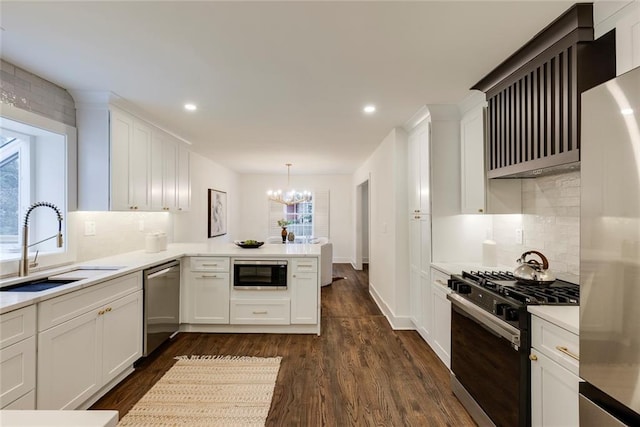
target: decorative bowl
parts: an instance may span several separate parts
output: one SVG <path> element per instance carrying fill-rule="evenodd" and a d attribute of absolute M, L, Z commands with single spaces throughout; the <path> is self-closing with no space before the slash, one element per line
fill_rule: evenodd
<path fill-rule="evenodd" d="M 264 242 L 260 241 L 251 241 L 250 243 L 246 243 L 246 241 L 235 241 L 234 243 L 238 246 L 244 248 L 258 248 L 264 244 Z"/>

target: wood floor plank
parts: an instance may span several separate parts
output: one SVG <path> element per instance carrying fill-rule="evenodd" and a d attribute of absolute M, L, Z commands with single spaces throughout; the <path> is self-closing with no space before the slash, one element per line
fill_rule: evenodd
<path fill-rule="evenodd" d="M 322 287 L 322 335 L 260 334 L 217 334 L 181 333 L 148 358 L 140 361 L 135 372 L 93 405 L 91 409 L 117 409 L 123 417 L 144 394 L 175 362 L 174 357 L 180 355 L 214 354 L 218 355 L 279 356 L 283 357 L 266 426 L 475 426 L 473 421 L 451 391 L 448 370 L 415 331 L 393 331 L 369 294 L 367 271 L 356 271 L 348 264 L 334 264 L 334 276 L 347 278 L 335 280 L 330 286 Z"/>

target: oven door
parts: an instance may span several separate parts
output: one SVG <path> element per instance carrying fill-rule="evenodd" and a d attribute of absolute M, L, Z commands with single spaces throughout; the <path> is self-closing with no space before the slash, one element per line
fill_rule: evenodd
<path fill-rule="evenodd" d="M 528 426 L 529 415 L 527 396 L 528 381 L 526 381 L 528 356 L 527 349 L 521 349 L 520 344 L 521 333 L 518 329 L 487 312 L 457 294 L 453 293 L 448 296 L 452 304 L 451 334 L 452 338 L 451 349 L 452 388 L 460 400 L 479 425 L 516 426 Z"/>

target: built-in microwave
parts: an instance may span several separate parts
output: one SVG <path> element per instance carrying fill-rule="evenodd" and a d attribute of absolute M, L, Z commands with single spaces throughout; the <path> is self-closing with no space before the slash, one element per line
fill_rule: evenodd
<path fill-rule="evenodd" d="M 287 290 L 287 271 L 288 263 L 286 260 L 248 259 L 233 259 L 233 288 L 237 290 Z"/>

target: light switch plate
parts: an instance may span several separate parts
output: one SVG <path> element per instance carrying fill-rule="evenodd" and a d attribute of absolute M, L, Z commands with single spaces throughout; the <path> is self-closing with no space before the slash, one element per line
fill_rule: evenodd
<path fill-rule="evenodd" d="M 85 221 L 85 230 L 84 235 L 87 236 L 92 236 L 96 235 L 96 225 L 94 221 Z"/>
<path fill-rule="evenodd" d="M 523 230 L 520 228 L 519 228 L 515 230 L 515 234 L 516 244 L 523 244 Z"/>

